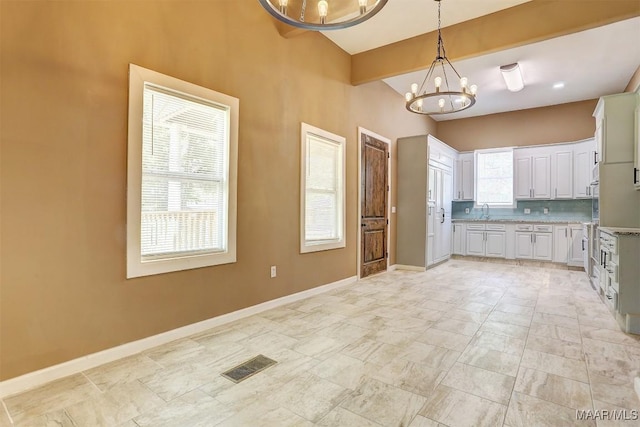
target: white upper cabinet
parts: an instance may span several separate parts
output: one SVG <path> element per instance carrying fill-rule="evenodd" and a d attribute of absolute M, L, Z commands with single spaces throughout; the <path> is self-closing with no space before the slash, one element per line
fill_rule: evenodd
<path fill-rule="evenodd" d="M 573 198 L 589 198 L 593 197 L 592 193 L 591 182 L 591 173 L 596 161 L 596 146 L 595 139 L 590 139 L 574 144 L 573 155 L 574 162 L 573 173 Z"/>
<path fill-rule="evenodd" d="M 536 148 L 520 149 L 514 150 L 514 162 L 515 166 L 514 191 L 516 199 L 551 199 L 551 150 L 546 147 L 534 147 Z"/>
<path fill-rule="evenodd" d="M 596 139 L 599 161 L 605 164 L 631 162 L 634 155 L 634 146 L 632 142 L 635 137 L 635 118 L 638 94 L 633 92 L 606 96 L 600 98 L 593 115 L 596 121 Z"/>
<path fill-rule="evenodd" d="M 551 162 L 551 184 L 552 190 L 551 199 L 569 199 L 573 198 L 573 145 L 558 146 L 552 153 Z"/>
<path fill-rule="evenodd" d="M 456 161 L 455 168 L 455 177 L 454 200 L 462 201 L 463 200 L 474 200 L 474 153 L 461 153 Z"/>

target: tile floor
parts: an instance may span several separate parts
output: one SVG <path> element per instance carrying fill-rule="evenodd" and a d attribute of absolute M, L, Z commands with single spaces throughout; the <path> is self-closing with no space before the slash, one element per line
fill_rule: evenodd
<path fill-rule="evenodd" d="M 640 409 L 640 403 L 633 389 L 633 378 L 640 374 L 640 338 L 622 333 L 582 272 L 461 260 L 452 260 L 425 273 L 397 271 L 368 278 L 346 287 L 284 306 L 63 379 L 22 394 L 3 399 L 10 417 L 0 412 L 0 426 L 38 426 L 336 426 L 588 426 L 639 425 L 637 421 L 576 421 L 576 410 Z M 220 373 L 260 353 L 279 363 L 238 384 L 226 380 Z"/>

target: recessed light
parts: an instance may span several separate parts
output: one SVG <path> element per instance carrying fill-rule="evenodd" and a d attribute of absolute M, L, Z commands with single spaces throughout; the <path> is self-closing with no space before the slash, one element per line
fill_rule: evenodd
<path fill-rule="evenodd" d="M 558 82 L 554 84 L 553 85 L 553 89 L 561 89 L 565 87 L 565 86 L 564 82 Z"/>

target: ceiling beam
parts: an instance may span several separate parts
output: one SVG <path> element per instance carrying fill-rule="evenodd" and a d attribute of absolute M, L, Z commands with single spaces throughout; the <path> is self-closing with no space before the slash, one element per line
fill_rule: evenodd
<path fill-rule="evenodd" d="M 528 2 L 484 16 L 443 28 L 442 35 L 447 51 L 447 56 L 452 62 L 524 45 L 640 16 L 640 0 L 618 0 L 614 1 L 592 0 L 533 0 Z M 437 30 L 425 34 L 357 54 L 352 56 L 351 84 L 356 85 L 428 68 L 435 57 L 437 38 Z"/>

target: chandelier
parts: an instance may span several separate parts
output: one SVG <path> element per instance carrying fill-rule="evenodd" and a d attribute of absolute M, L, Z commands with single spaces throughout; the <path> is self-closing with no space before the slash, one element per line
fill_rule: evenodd
<path fill-rule="evenodd" d="M 389 0 L 267 0 L 258 0 L 263 7 L 275 18 L 287 24 L 304 29 L 318 31 L 348 28 L 365 21 L 380 11 Z"/>
<path fill-rule="evenodd" d="M 468 108 L 475 104 L 476 100 L 477 85 L 468 86 L 468 78 L 460 76 L 447 57 L 441 35 L 441 25 L 440 12 L 441 0 L 436 0 L 438 4 L 438 25 L 437 54 L 429 69 L 425 78 L 420 86 L 415 83 L 411 85 L 411 92 L 406 92 L 406 108 L 411 112 L 428 115 L 435 115 L 459 112 Z M 460 90 L 455 90 L 458 86 Z"/>

